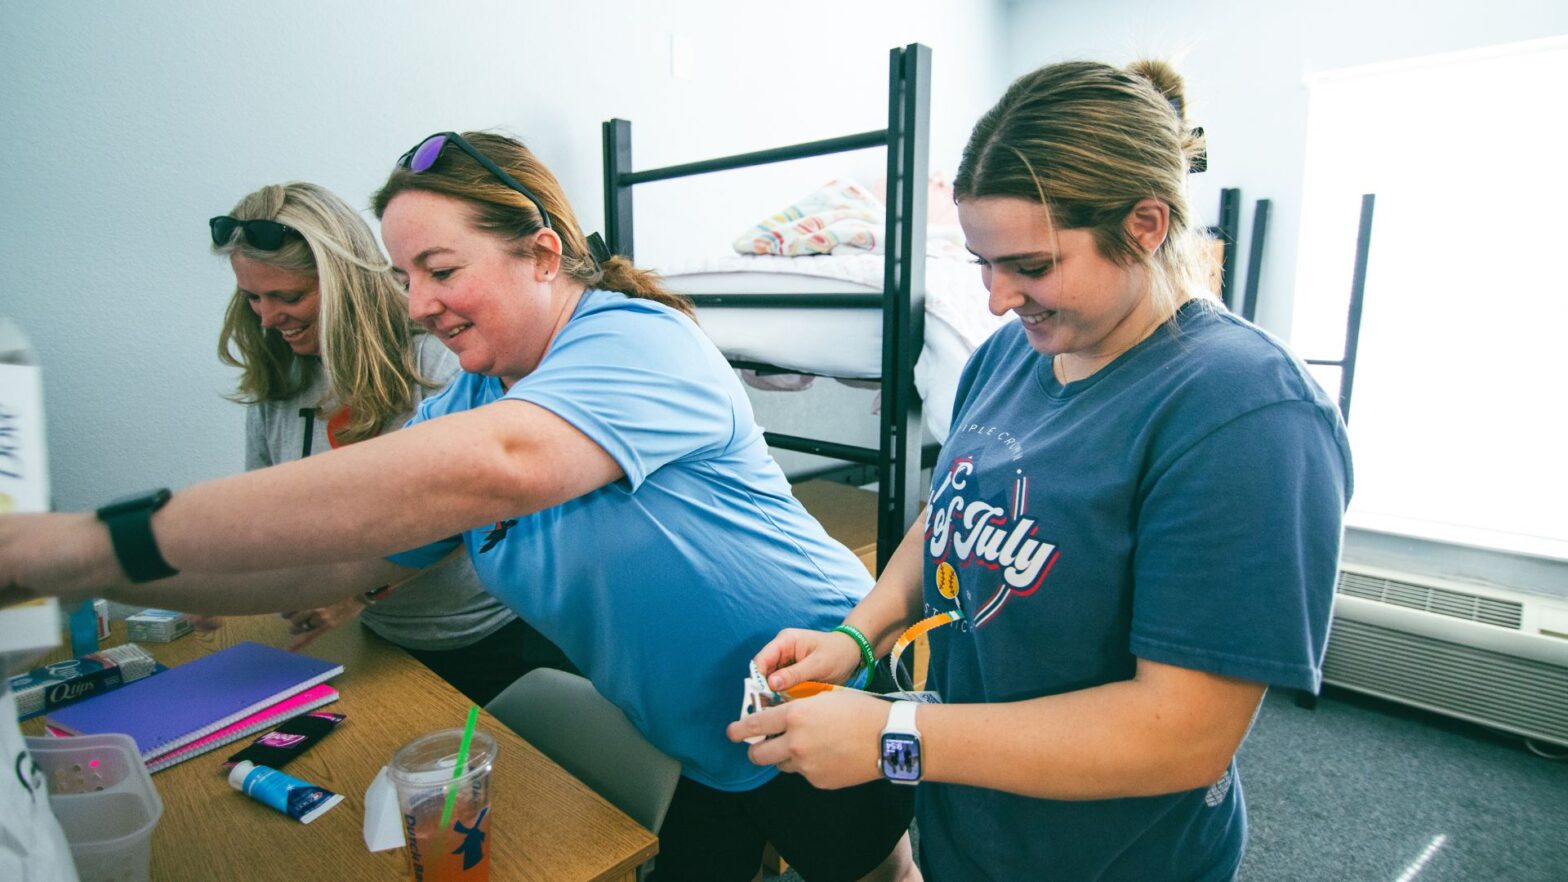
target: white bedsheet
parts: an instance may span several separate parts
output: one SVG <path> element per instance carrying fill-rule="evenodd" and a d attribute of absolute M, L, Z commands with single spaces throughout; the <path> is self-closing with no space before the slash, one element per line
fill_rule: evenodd
<path fill-rule="evenodd" d="M 813 374 L 850 379 L 877 378 L 881 372 L 881 313 L 879 309 L 745 308 L 701 307 L 698 322 L 729 359 L 764 363 Z M 923 348 L 915 369 L 915 384 L 923 403 L 923 417 L 932 436 L 941 441 L 947 436 L 960 371 L 974 349 L 1007 320 L 990 315 L 978 268 L 965 261 L 943 258 L 926 259 L 926 316 Z M 728 294 L 881 292 L 885 257 L 875 254 L 794 257 L 737 255 L 667 265 L 658 269 L 671 289 L 684 294 Z"/>

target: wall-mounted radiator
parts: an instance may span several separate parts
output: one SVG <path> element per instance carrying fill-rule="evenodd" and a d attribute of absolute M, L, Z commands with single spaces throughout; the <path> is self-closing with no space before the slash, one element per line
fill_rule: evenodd
<path fill-rule="evenodd" d="M 1343 564 L 1338 582 L 1333 622 L 1324 665 L 1325 682 L 1556 744 L 1568 745 L 1568 601 L 1355 564 Z"/>

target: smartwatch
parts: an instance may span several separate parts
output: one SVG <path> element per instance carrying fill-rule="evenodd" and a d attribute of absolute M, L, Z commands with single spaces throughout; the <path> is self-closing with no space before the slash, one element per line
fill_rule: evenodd
<path fill-rule="evenodd" d="M 894 701 L 891 706 L 887 723 L 880 736 L 880 770 L 885 779 L 895 784 L 914 785 L 920 781 L 922 773 L 922 758 L 920 734 L 916 726 L 916 701 Z"/>
<path fill-rule="evenodd" d="M 168 564 L 161 554 L 153 534 L 150 521 L 153 514 L 168 502 L 172 494 L 166 487 L 158 490 L 114 501 L 98 509 L 95 516 L 108 527 L 115 556 L 127 577 L 134 583 L 143 583 L 176 575 L 178 571 Z"/>

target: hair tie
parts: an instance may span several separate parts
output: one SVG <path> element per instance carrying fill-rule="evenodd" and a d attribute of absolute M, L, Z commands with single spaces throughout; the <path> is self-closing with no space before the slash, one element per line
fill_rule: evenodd
<path fill-rule="evenodd" d="M 1205 140 L 1203 147 L 1190 158 L 1188 170 L 1190 174 L 1204 173 L 1207 169 L 1207 149 Z M 1205 133 L 1203 127 L 1196 127 L 1191 130 L 1191 137 L 1196 141 L 1203 141 Z"/>
<path fill-rule="evenodd" d="M 611 259 L 612 254 L 601 235 L 597 232 L 587 236 L 587 242 L 590 252 L 590 256 L 594 262 L 596 269 L 602 269 L 603 265 Z"/>

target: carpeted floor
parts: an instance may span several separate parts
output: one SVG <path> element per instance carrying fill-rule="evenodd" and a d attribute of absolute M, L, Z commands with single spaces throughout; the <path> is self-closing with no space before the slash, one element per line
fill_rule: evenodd
<path fill-rule="evenodd" d="M 1269 694 L 1257 724 L 1241 750 L 1239 767 L 1249 806 L 1250 845 L 1241 870 L 1244 880 L 1373 880 L 1437 882 L 1468 880 L 1524 882 L 1568 879 L 1568 762 L 1545 759 L 1527 751 L 1520 738 L 1331 687 L 1312 711 L 1296 707 L 1287 692 Z"/>

